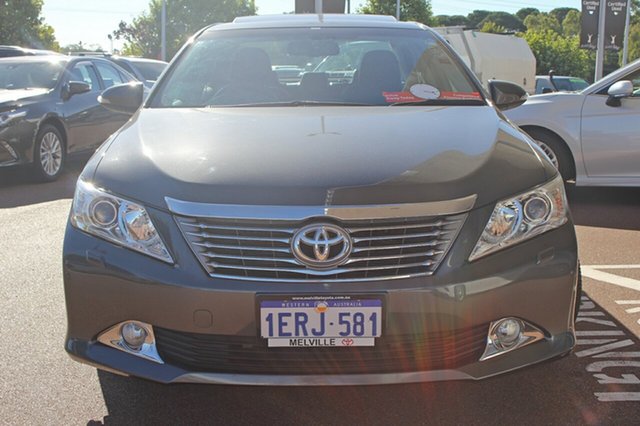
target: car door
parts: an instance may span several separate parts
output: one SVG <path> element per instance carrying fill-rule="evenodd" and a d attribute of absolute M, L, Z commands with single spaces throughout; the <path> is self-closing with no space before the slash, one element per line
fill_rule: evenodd
<path fill-rule="evenodd" d="M 105 61 L 95 61 L 95 65 L 105 88 L 106 89 L 115 85 L 126 84 L 134 79 L 122 72 L 109 62 Z M 107 114 L 105 121 L 104 129 L 105 135 L 103 140 L 116 131 L 130 118 L 130 114 L 119 113 L 107 110 Z"/>
<path fill-rule="evenodd" d="M 97 98 L 101 90 L 101 85 L 95 69 L 90 61 L 83 61 L 70 65 L 65 75 L 65 85 L 70 81 L 80 81 L 89 84 L 91 91 L 74 95 L 70 98 L 61 100 L 62 113 L 65 118 L 68 133 L 67 150 L 72 153 L 91 149 L 98 145 L 102 136 L 96 129 L 100 124 L 102 106 L 98 103 Z"/>
<path fill-rule="evenodd" d="M 634 85 L 634 96 L 622 100 L 619 108 L 606 105 L 608 87 L 595 94 L 588 95 L 583 106 L 581 123 L 582 145 L 584 159 L 588 176 L 593 177 L 627 178 L 632 177 L 640 177 L 640 70 L 637 70 L 618 80 L 631 80 Z"/>

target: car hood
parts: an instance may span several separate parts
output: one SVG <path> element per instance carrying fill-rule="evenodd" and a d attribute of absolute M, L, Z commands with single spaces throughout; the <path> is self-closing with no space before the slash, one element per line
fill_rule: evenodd
<path fill-rule="evenodd" d="M 542 125 L 548 122 L 557 122 L 559 117 L 578 117 L 585 99 L 585 95 L 577 92 L 554 92 L 554 93 L 531 96 L 524 104 L 516 108 L 506 111 L 505 115 L 516 124 L 521 125 L 538 124 Z"/>
<path fill-rule="evenodd" d="M 17 90 L 0 89 L 0 109 L 6 109 L 7 106 L 18 106 L 26 101 L 30 101 L 30 98 L 34 98 L 42 95 L 48 93 L 51 89 L 37 88 L 32 89 L 15 89 Z"/>
<path fill-rule="evenodd" d="M 229 204 L 296 205 L 356 205 L 409 203 L 450 200 L 477 194 L 476 207 L 519 192 L 548 180 L 556 173 L 525 140 L 521 133 L 506 122 L 490 106 L 462 107 L 329 107 L 185 109 L 142 109 L 119 133 L 110 145 L 101 149 L 85 170 L 83 177 L 115 193 L 147 204 L 166 209 L 165 197 L 194 202 Z"/>

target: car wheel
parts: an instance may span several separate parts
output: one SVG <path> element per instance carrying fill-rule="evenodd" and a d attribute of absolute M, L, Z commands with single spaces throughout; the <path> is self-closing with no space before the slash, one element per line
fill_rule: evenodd
<path fill-rule="evenodd" d="M 65 156 L 66 156 L 64 140 L 57 128 L 51 125 L 44 125 L 38 133 L 36 139 L 33 165 L 36 176 L 39 180 L 47 182 L 53 181 L 57 179 L 63 171 Z"/>
<path fill-rule="evenodd" d="M 561 139 L 555 135 L 548 132 L 535 129 L 526 129 L 525 131 L 531 136 L 534 141 L 547 156 L 552 163 L 559 171 L 565 181 L 570 180 L 575 178 L 575 169 L 569 149 L 567 147 Z"/>

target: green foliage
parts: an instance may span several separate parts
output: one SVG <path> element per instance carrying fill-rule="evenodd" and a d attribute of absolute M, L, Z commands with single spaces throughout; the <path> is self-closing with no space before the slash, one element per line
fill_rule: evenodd
<path fill-rule="evenodd" d="M 559 7 L 561 8 L 556 8 L 550 11 L 549 14 L 555 18 L 559 22 L 563 22 L 569 12 L 574 11 L 580 12 L 578 9 L 566 7 Z"/>
<path fill-rule="evenodd" d="M 587 79 L 592 79 L 593 67 L 592 60 L 588 52 L 579 48 L 579 37 L 576 36 L 566 37 L 551 29 L 545 29 L 540 31 L 532 30 L 528 30 L 524 35 L 537 60 L 536 74 L 546 74 L 552 69 L 559 75 L 568 75 L 580 77 Z"/>
<path fill-rule="evenodd" d="M 559 34 L 562 32 L 561 24 L 556 17 L 548 13 L 541 13 L 537 14 L 530 15 L 524 20 L 524 24 L 528 31 L 543 32 L 549 30 Z"/>
<path fill-rule="evenodd" d="M 534 14 L 539 14 L 540 12 L 539 10 L 535 8 L 530 7 L 528 8 L 523 8 L 521 9 L 515 14 L 523 23 L 527 16 Z"/>
<path fill-rule="evenodd" d="M 56 41 L 53 28 L 43 22 L 43 18 L 40 17 L 43 0 L 0 0 L 0 44 L 9 45 L 16 45 L 33 48 L 58 50 L 59 46 Z"/>
<path fill-rule="evenodd" d="M 635 22 L 637 23 L 632 24 L 630 28 L 629 43 L 629 54 L 628 58 L 630 62 L 640 58 L 640 22 Z"/>
<path fill-rule="evenodd" d="M 254 15 L 255 11 L 254 1 L 248 0 L 226 0 L 213 2 L 209 0 L 167 0 L 167 59 L 171 58 L 187 40 L 192 35 L 205 26 L 219 22 L 228 22 L 239 16 Z M 132 23 L 120 22 L 118 29 L 113 34 L 118 39 L 126 40 L 122 53 L 153 58 L 159 58 L 161 54 L 161 20 L 162 0 L 150 0 L 148 11 L 133 19 Z"/>
<path fill-rule="evenodd" d="M 468 26 L 471 28 L 478 28 L 480 24 L 486 17 L 492 13 L 491 11 L 481 10 L 474 10 L 474 11 L 468 14 L 467 16 L 468 22 Z"/>
<path fill-rule="evenodd" d="M 581 12 L 577 10 L 570 10 L 566 15 L 562 23 L 562 31 L 565 36 L 578 36 L 581 31 Z"/>
<path fill-rule="evenodd" d="M 430 0 L 403 0 L 401 3 L 400 16 L 400 20 L 405 21 L 415 21 L 428 25 L 432 25 L 432 10 Z M 357 13 L 387 15 L 396 16 L 396 0 L 367 0 L 357 11 Z"/>
<path fill-rule="evenodd" d="M 486 21 L 482 26 L 480 29 L 480 32 L 490 33 L 501 34 L 507 33 L 509 31 L 504 27 L 499 25 L 494 22 L 490 21 Z"/>
<path fill-rule="evenodd" d="M 483 19 L 480 23 L 479 27 L 482 28 L 488 24 L 492 23 L 494 27 L 501 27 L 507 31 L 503 32 L 506 32 L 510 31 L 515 32 L 525 31 L 525 28 L 522 21 L 516 16 L 512 14 L 505 12 L 492 12 Z"/>
<path fill-rule="evenodd" d="M 445 15 L 439 15 L 433 18 L 433 26 L 463 26 L 467 27 L 469 23 L 467 17 L 460 15 L 451 15 L 453 16 Z"/>

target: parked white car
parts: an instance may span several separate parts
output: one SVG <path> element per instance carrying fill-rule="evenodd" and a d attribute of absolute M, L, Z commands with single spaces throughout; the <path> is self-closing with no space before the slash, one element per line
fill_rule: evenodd
<path fill-rule="evenodd" d="M 560 92 L 533 96 L 523 105 L 505 113 L 509 118 L 531 136 L 559 169 L 565 180 L 575 179 L 576 185 L 593 186 L 640 186 L 640 59 L 614 72 L 580 92 L 574 93 Z"/>

